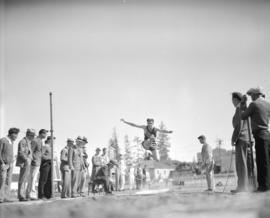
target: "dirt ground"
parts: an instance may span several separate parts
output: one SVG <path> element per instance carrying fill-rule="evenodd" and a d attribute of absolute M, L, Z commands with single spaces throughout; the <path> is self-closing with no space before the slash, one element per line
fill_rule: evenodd
<path fill-rule="evenodd" d="M 64 200 L 58 199 L 45 201 L 25 202 L 21 203 L 19 202 L 4 204 L 0 205 L 0 218 L 14 218 L 18 217 L 33 218 L 57 218 L 61 217 L 66 218 L 73 217 L 114 218 L 119 218 L 128 217 L 133 218 L 137 217 L 148 218 L 163 218 L 194 217 L 198 218 L 203 217 L 234 218 L 250 218 L 259 217 L 261 218 L 270 217 L 270 193 L 257 194 L 251 193 L 232 195 L 228 192 L 233 188 L 234 184 L 230 180 L 224 190 L 224 184 L 226 181 L 222 180 L 223 186 L 217 187 L 216 193 L 210 193 L 203 191 L 205 188 L 205 182 L 201 180 L 190 182 L 186 181 L 184 186 L 170 186 L 168 192 L 154 195 L 136 195 L 134 191 L 129 193 L 129 191 L 116 193 L 112 196 L 99 195 L 69 200 Z"/>

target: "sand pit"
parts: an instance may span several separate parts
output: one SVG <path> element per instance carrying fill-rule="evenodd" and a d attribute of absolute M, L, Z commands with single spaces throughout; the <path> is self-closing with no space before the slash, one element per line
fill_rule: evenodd
<path fill-rule="evenodd" d="M 161 218 L 192 217 L 196 218 L 200 217 L 239 218 L 269 217 L 270 212 L 269 208 L 270 204 L 270 197 L 269 193 L 259 194 L 248 193 L 244 194 L 232 195 L 228 192 L 222 193 L 223 192 L 215 193 L 199 192 L 196 190 L 173 189 L 168 192 L 164 188 L 163 193 L 148 194 L 151 193 L 145 191 L 146 195 L 129 195 L 128 192 L 116 194 L 112 196 L 104 196 L 100 195 L 68 200 L 63 200 L 39 201 L 33 202 L 4 204 L 0 205 L 0 218 L 14 218 L 18 217 L 33 218 L 37 218 L 80 217 L 84 218 L 88 217 L 99 218 L 120 218 L 124 217 Z"/>

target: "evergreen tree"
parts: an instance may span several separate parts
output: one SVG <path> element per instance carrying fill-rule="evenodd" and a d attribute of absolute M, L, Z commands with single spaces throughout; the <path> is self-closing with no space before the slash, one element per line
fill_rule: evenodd
<path fill-rule="evenodd" d="M 125 161 L 127 165 L 128 165 L 132 164 L 133 160 L 132 155 L 132 151 L 128 135 L 125 135 L 124 137 L 125 153 Z"/>
<path fill-rule="evenodd" d="M 169 160 L 169 150 L 171 145 L 170 144 L 168 134 L 159 132 L 157 138 L 157 143 L 159 147 L 160 161 L 164 161 L 162 162 Z M 159 126 L 159 127 L 161 130 L 165 130 L 166 128 L 165 124 L 162 121 Z"/>
<path fill-rule="evenodd" d="M 110 159 L 118 160 L 119 158 L 119 149 L 118 138 L 116 130 L 116 128 L 113 128 L 113 131 L 111 139 L 109 141 L 109 155 Z"/>

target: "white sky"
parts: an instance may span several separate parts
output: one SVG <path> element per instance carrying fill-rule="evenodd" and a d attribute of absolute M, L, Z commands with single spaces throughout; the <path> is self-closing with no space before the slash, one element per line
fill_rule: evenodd
<path fill-rule="evenodd" d="M 89 140 L 89 153 L 97 147 L 106 147 L 114 126 L 116 126 L 121 144 L 126 133 L 131 137 L 144 135 L 141 130 L 132 128 L 120 123 L 120 118 L 140 124 L 144 124 L 147 117 L 154 117 L 157 125 L 163 120 L 167 127 L 175 132 L 171 136 L 171 157 L 180 160 L 192 160 L 201 147 L 196 140 L 198 135 L 205 134 L 210 144 L 214 146 L 216 137 L 224 139 L 224 147 L 230 148 L 231 120 L 234 110 L 231 103 L 230 92 L 235 91 L 245 91 L 252 86 L 260 85 L 264 87 L 268 96 L 270 95 L 270 12 L 270 5 L 262 1 L 234 1 L 230 3 L 194 1 L 143 1 L 127 1 L 124 5 L 119 1 L 97 3 L 92 1 L 69 3 L 64 1 L 41 3 L 18 3 L 11 1 L 5 11 L 5 20 L 2 24 L 1 35 L 5 40 L 0 47 L 3 53 L 1 60 L 4 64 L 1 80 L 1 104 L 4 109 L 1 121 L 4 125 L 1 137 L 11 127 L 16 126 L 22 130 L 20 138 L 24 135 L 26 128 L 49 128 L 49 90 L 54 93 L 54 125 L 58 152 L 65 144 L 66 138 L 85 134 Z"/>

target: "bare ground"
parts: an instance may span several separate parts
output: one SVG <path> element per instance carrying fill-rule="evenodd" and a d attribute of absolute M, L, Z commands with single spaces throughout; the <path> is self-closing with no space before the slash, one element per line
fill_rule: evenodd
<path fill-rule="evenodd" d="M 204 217 L 233 218 L 270 217 L 270 193 L 255 194 L 253 193 L 247 193 L 232 195 L 229 192 L 233 185 L 230 181 L 224 190 L 224 186 L 218 187 L 216 193 L 203 192 L 205 183 L 202 181 L 197 181 L 193 183 L 188 183 L 183 187 L 171 187 L 170 191 L 165 193 L 154 195 L 135 195 L 134 192 L 124 192 L 116 193 L 112 196 L 107 196 L 99 195 L 69 200 L 63 200 L 59 199 L 47 201 L 40 201 L 21 203 L 18 202 L 0 205 L 0 218 L 14 218 L 18 217 L 33 218 L 60 218 L 78 217 L 109 218 L 119 218 L 128 217 L 133 218 L 137 217 L 148 218 L 165 218 L 192 217 L 197 218 Z"/>

